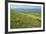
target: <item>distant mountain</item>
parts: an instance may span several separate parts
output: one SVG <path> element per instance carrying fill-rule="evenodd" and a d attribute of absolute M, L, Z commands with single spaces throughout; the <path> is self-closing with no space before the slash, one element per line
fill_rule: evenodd
<path fill-rule="evenodd" d="M 35 6 L 23 5 L 11 5 L 10 8 L 11 6 L 11 10 L 13 10 L 17 12 L 21 12 L 28 13 L 26 12 L 31 13 L 32 12 L 37 13 L 41 13 L 41 6 Z"/>
<path fill-rule="evenodd" d="M 37 13 L 41 13 L 41 9 L 39 8 L 13 8 L 11 9 L 17 12 L 32 12 Z"/>

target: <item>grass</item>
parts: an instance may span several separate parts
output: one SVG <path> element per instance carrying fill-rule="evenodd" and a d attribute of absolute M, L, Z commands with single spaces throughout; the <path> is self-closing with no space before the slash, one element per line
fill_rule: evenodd
<path fill-rule="evenodd" d="M 11 29 L 20 28 L 37 28 L 41 27 L 41 19 L 40 15 L 36 14 L 38 13 L 34 14 L 36 13 L 30 14 L 21 13 L 12 11 L 11 11 L 10 15 L 11 14 L 10 18 L 11 26 L 10 24 L 11 28 Z"/>

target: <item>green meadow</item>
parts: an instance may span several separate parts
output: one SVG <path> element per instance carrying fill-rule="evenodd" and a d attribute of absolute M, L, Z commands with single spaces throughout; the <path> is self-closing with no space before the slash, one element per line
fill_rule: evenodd
<path fill-rule="evenodd" d="M 26 13 L 14 11 L 10 11 L 10 25 L 11 29 L 22 28 L 37 28 L 41 27 L 41 15 L 38 13 L 32 13 L 34 12 L 30 13 Z"/>

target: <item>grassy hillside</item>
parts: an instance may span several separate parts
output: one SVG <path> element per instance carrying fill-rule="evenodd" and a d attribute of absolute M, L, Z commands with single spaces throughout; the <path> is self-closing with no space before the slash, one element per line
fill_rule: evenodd
<path fill-rule="evenodd" d="M 36 13 L 35 15 L 35 13 L 29 14 L 22 13 L 14 12 L 11 11 L 10 15 L 11 14 L 10 18 L 11 18 L 10 22 L 11 20 L 11 29 L 14 28 L 36 28 L 41 27 L 41 20 L 40 15 Z"/>

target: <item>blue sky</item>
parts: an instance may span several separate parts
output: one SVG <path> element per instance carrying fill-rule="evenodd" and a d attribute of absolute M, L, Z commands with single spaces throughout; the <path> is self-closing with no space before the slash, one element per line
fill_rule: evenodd
<path fill-rule="evenodd" d="M 31 9 L 41 9 L 41 6 L 35 6 L 23 5 L 10 5 L 10 8 L 21 8 L 28 9 L 26 8 Z"/>

